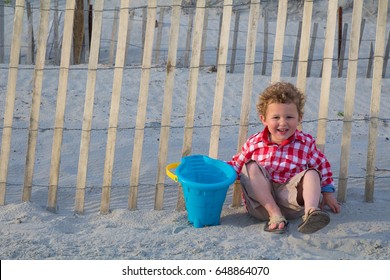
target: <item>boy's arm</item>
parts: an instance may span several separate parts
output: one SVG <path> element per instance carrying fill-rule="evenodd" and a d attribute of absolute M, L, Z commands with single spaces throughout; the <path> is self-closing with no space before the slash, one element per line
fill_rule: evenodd
<path fill-rule="evenodd" d="M 321 192 L 326 192 L 331 193 L 335 192 L 335 190 L 333 180 L 333 175 L 331 170 L 331 166 L 325 155 L 318 149 L 317 150 L 316 144 L 314 138 L 311 147 L 311 153 L 309 154 L 310 162 L 309 160 L 310 166 L 311 168 L 315 168 L 316 169 L 320 172 L 321 176 L 321 188 L 322 186 Z"/>
<path fill-rule="evenodd" d="M 336 199 L 334 195 L 335 189 L 332 176 L 331 166 L 325 155 L 316 147 L 315 140 L 312 147 L 312 152 L 311 163 L 313 164 L 312 168 L 316 168 L 321 174 L 321 188 L 322 198 L 320 206 L 322 210 L 326 205 L 330 208 L 332 212 L 336 213 L 340 213 L 340 205 Z"/>

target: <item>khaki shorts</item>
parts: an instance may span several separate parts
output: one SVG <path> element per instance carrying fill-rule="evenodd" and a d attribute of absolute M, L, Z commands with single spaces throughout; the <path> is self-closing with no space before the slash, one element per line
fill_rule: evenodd
<path fill-rule="evenodd" d="M 296 175 L 286 183 L 282 184 L 273 182 L 268 172 L 260 165 L 258 165 L 259 168 L 271 187 L 271 192 L 283 215 L 288 219 L 295 219 L 301 217 L 304 213 L 304 207 L 297 202 L 297 188 L 301 183 L 304 176 L 309 169 L 306 170 Z M 253 195 L 255 191 L 244 169 L 240 176 L 240 180 L 247 210 L 250 215 L 261 221 L 266 221 L 269 219 L 269 215 L 265 208 L 256 200 L 255 200 Z"/>

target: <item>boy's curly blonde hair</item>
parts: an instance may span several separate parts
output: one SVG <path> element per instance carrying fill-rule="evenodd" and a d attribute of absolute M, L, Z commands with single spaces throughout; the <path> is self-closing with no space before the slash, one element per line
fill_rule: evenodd
<path fill-rule="evenodd" d="M 296 104 L 298 110 L 299 118 L 302 119 L 303 117 L 303 111 L 305 103 L 305 96 L 297 87 L 290 83 L 286 82 L 276 82 L 265 89 L 259 96 L 258 101 L 256 107 L 259 115 L 266 116 L 266 112 L 269 104 L 273 103 L 277 103 L 288 104 L 292 103 Z"/>

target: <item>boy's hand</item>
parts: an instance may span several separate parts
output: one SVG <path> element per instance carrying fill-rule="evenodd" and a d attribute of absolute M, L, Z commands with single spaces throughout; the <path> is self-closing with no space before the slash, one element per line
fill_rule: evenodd
<path fill-rule="evenodd" d="M 340 205 L 334 196 L 333 193 L 322 193 L 322 200 L 320 206 L 321 210 L 322 208 L 323 210 L 324 206 L 328 206 L 331 210 L 331 211 L 335 213 L 339 213 L 340 211 Z"/>

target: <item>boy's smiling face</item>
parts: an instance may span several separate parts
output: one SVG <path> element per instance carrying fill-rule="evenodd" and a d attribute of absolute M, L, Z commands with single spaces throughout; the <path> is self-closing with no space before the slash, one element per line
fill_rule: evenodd
<path fill-rule="evenodd" d="M 279 144 L 286 140 L 294 134 L 301 120 L 299 116 L 297 106 L 293 103 L 272 103 L 267 106 L 266 116 L 260 115 L 260 118 L 264 126 L 268 126 L 268 129 L 270 133 L 270 137 L 272 142 Z"/>

